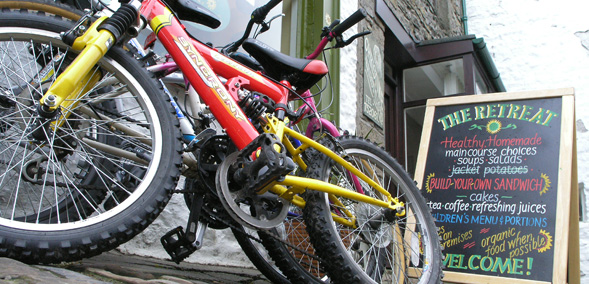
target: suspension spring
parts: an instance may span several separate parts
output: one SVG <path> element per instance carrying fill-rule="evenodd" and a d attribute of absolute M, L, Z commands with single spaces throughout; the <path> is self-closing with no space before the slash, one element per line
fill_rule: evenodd
<path fill-rule="evenodd" d="M 247 117 L 251 118 L 256 119 L 260 117 L 267 111 L 267 107 L 265 106 L 265 102 L 258 96 L 253 92 L 246 94 L 239 103 L 240 106 L 246 115 Z"/>
<path fill-rule="evenodd" d="M 131 3 L 127 4 L 122 4 L 118 10 L 108 19 L 99 27 L 99 30 L 107 30 L 112 33 L 117 42 L 125 33 L 138 19 L 139 14 L 138 9 L 133 3 L 135 1 L 131 1 Z"/>

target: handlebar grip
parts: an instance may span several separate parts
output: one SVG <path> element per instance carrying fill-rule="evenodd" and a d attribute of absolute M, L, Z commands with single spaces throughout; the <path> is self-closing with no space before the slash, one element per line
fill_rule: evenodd
<path fill-rule="evenodd" d="M 272 9 L 279 4 L 282 0 L 270 0 L 268 3 L 256 9 L 252 12 L 252 19 L 257 23 L 262 23 L 271 9 Z"/>
<path fill-rule="evenodd" d="M 365 18 L 367 14 L 365 10 L 361 8 L 355 12 L 349 17 L 342 22 L 331 31 L 338 36 L 339 36 L 345 31 Z"/>

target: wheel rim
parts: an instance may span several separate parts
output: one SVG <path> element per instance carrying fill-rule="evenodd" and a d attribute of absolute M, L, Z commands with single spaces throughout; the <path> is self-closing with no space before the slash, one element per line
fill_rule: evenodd
<path fill-rule="evenodd" d="M 43 132 L 45 141 L 32 141 L 30 134 L 34 110 L 39 95 L 45 92 L 50 82 L 39 84 L 37 73 L 47 71 L 39 62 L 42 58 L 39 53 L 28 53 L 28 48 L 32 46 L 51 51 L 48 58 L 56 58 L 59 53 L 66 59 L 72 52 L 60 41 L 57 33 L 27 28 L 0 27 L 0 84 L 3 92 L 0 101 L 4 100 L 4 104 L 0 104 L 0 206 L 0 224 L 16 228 L 41 231 L 46 230 L 65 230 L 87 226 L 101 222 L 116 215 L 127 208 L 145 192 L 152 181 L 161 158 L 162 136 L 159 119 L 147 94 L 129 72 L 112 59 L 106 58 L 100 62 L 103 77 L 91 92 L 94 96 L 87 96 L 71 109 L 72 113 L 62 126 L 52 133 Z M 122 150 L 123 155 L 132 153 L 143 158 L 133 160 L 118 156 L 107 146 L 114 146 Z M 107 101 L 111 101 L 121 109 L 125 105 L 125 110 L 113 112 L 100 107 Z M 124 126 L 146 137 L 139 138 L 121 130 Z M 94 92 L 114 83 L 114 90 L 104 93 Z M 57 70 L 68 59 L 55 60 Z M 31 165 L 30 160 L 39 160 L 37 164 Z M 114 141 L 105 144 L 104 139 Z M 137 154 L 141 149 L 146 152 Z"/>
<path fill-rule="evenodd" d="M 408 200 L 415 200 L 407 194 L 415 194 L 402 187 L 405 183 L 401 177 L 380 158 L 365 150 L 353 148 L 346 151 L 349 162 L 376 181 L 393 195 L 405 202 L 407 215 L 392 221 L 380 216 L 381 208 L 363 203 L 357 203 L 351 200 L 340 199 L 347 209 L 353 212 L 356 217 L 357 228 L 351 229 L 335 223 L 333 224 L 341 237 L 341 242 L 358 265 L 374 280 L 379 283 L 420 283 L 427 280 L 430 273 L 427 269 L 434 252 L 427 239 L 432 232 L 421 226 L 421 222 L 427 213 L 415 208 Z M 352 190 L 355 188 L 346 171 L 338 167 L 332 167 L 328 181 Z M 380 196 L 367 185 L 361 182 L 365 194 L 375 197 Z M 328 205 L 332 212 L 342 212 L 343 209 L 330 202 Z M 414 267 L 425 268 L 425 269 L 413 269 Z"/>

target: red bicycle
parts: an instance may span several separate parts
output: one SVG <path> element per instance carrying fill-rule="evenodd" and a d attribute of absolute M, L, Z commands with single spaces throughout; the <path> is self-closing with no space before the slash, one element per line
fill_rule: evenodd
<path fill-rule="evenodd" d="M 214 17 L 187 0 L 173 1 L 170 8 L 158 0 L 125 3 L 112 17 L 95 20 L 91 26 L 85 18 L 76 25 L 41 13 L 2 11 L 0 34 L 1 46 L 0 142 L 5 147 L 0 152 L 0 167 L 4 170 L 0 180 L 0 254 L 30 262 L 53 262 L 91 256 L 117 246 L 142 230 L 160 213 L 173 190 L 180 166 L 191 167 L 190 155 L 204 146 L 224 148 L 209 150 L 194 166 L 213 166 L 215 175 L 210 178 L 223 207 L 233 219 L 249 227 L 265 230 L 281 226 L 294 205 L 300 209 L 312 242 L 330 278 L 336 282 L 405 282 L 438 283 L 441 257 L 436 230 L 424 200 L 409 177 L 396 162 L 381 149 L 366 141 L 355 138 L 339 140 L 324 137 L 317 142 L 287 127 L 289 121 L 297 121 L 301 114 L 291 110 L 287 102 L 299 97 L 328 72 L 322 61 L 287 57 L 254 40 L 238 42 L 264 66 L 265 75 L 255 72 L 188 35 L 170 9 L 177 11 L 179 17 L 210 26 L 218 24 Z M 182 146 L 174 112 L 161 94 L 161 88 L 137 62 L 125 54 L 120 45 L 142 28 L 140 18 L 148 23 L 198 95 L 230 137 L 218 143 L 199 144 L 202 135 Z M 249 26 L 263 20 L 277 0 L 255 10 Z M 359 20 L 354 18 L 335 27 L 329 36 L 337 36 Z M 190 207 L 203 206 L 196 198 Z"/>

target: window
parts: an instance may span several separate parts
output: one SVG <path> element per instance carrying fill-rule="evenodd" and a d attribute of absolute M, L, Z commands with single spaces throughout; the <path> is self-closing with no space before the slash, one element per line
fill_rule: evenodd
<path fill-rule="evenodd" d="M 405 135 L 405 165 L 407 170 L 412 174 L 416 164 L 425 112 L 425 100 L 432 98 L 465 93 L 464 66 L 462 58 L 420 66 L 403 70 L 403 75 L 404 97 L 403 102 L 405 106 L 403 111 Z"/>
<path fill-rule="evenodd" d="M 404 165 L 410 173 L 414 171 L 420 142 L 426 103 L 427 99 L 455 95 L 465 95 L 506 91 L 484 40 L 473 35 L 468 35 L 420 41 L 416 43 L 407 31 L 416 27 L 405 26 L 397 20 L 387 0 L 376 0 L 376 13 L 386 26 L 385 35 L 385 61 L 394 67 L 394 80 L 385 79 L 387 93 L 385 95 L 387 125 L 385 131 L 387 150 Z M 438 16 L 451 18 L 460 13 L 461 5 L 453 6 L 444 1 L 434 0 L 426 0 L 425 4 L 434 6 Z M 450 24 L 441 18 L 441 25 Z"/>
<path fill-rule="evenodd" d="M 403 78 L 404 82 L 404 102 L 409 102 L 414 101 L 425 100 L 429 98 L 459 94 L 465 92 L 463 59 L 456 59 L 448 61 L 416 67 L 404 70 Z"/>
<path fill-rule="evenodd" d="M 488 93 L 489 91 L 489 89 L 482 76 L 478 69 L 475 69 L 475 94 L 481 94 Z"/>
<path fill-rule="evenodd" d="M 405 131 L 405 162 L 406 170 L 413 176 L 418 154 L 421 136 L 421 131 L 423 127 L 423 122 L 425 114 L 425 105 L 410 107 L 404 109 L 404 119 L 405 123 L 404 127 Z"/>
<path fill-rule="evenodd" d="M 215 1 L 199 0 L 195 1 L 212 12 L 221 20 L 221 26 L 216 29 L 211 29 L 202 25 L 187 22 L 183 22 L 189 32 L 198 39 L 204 42 L 210 42 L 216 47 L 223 46 L 240 38 L 243 34 L 251 14 L 254 9 L 267 3 L 267 0 L 219 0 Z M 277 50 L 281 49 L 281 29 L 282 19 L 278 18 L 272 22 L 270 30 L 260 35 L 259 40 L 269 45 Z M 282 2 L 277 7 L 273 8 L 268 14 L 267 20 L 282 13 Z"/>

